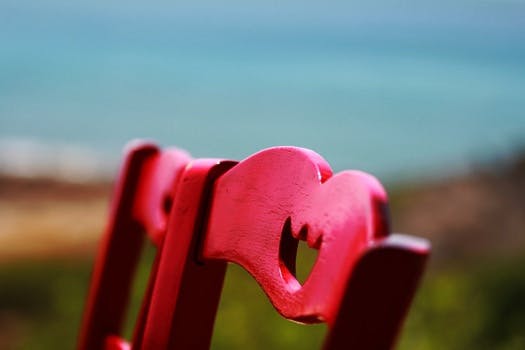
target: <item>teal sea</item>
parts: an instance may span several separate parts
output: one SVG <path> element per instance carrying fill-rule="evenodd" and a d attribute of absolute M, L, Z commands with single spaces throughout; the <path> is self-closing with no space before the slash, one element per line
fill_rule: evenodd
<path fill-rule="evenodd" d="M 166 2 L 69 2 L 56 0 L 44 3 L 33 1 L 0 1 L 0 167 L 27 170 L 33 166 L 66 161 L 96 165 L 94 158 L 104 159 L 110 166 L 119 158 L 121 148 L 130 139 L 143 137 L 186 148 L 196 156 L 242 158 L 262 148 L 277 145 L 294 145 L 312 148 L 324 156 L 336 169 L 360 168 L 390 180 L 444 174 L 461 170 L 480 160 L 503 157 L 525 144 L 525 3 L 519 1 L 393 2 L 379 1 L 360 5 L 343 2 L 240 2 L 177 4 Z"/>

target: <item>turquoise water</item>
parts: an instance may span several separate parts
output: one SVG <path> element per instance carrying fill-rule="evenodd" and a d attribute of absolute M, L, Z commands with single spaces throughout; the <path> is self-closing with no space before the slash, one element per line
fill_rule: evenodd
<path fill-rule="evenodd" d="M 234 2 L 173 5 L 167 2 L 81 2 L 73 4 L 56 0 L 43 5 L 36 1 L 0 2 L 0 141 L 5 153 L 16 153 L 20 141 L 63 148 L 90 150 L 103 157 L 117 160 L 121 147 L 131 138 L 145 137 L 186 148 L 196 156 L 242 158 L 262 148 L 280 144 L 310 147 L 323 155 L 337 169 L 360 168 L 390 179 L 445 173 L 462 168 L 480 159 L 499 157 L 525 144 L 525 4 L 521 2 L 407 2 L 400 4 L 377 2 L 367 5 L 349 5 L 342 2 L 316 3 L 290 2 L 279 6 L 264 2 Z"/>

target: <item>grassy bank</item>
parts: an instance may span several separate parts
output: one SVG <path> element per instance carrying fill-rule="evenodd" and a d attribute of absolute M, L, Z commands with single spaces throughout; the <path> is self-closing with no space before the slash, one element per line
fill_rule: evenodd
<path fill-rule="evenodd" d="M 525 256 L 508 260 L 430 270 L 425 279 L 411 311 L 401 339 L 399 349 L 525 349 L 525 304 L 523 300 L 525 293 L 525 280 L 522 273 L 525 269 Z M 0 279 L 2 283 L 0 290 L 0 349 L 69 349 L 74 347 L 78 330 L 91 265 L 90 261 L 61 260 L 37 264 L 19 263 L 0 267 Z M 213 339 L 213 349 L 238 349 L 242 348 L 267 349 L 303 348 L 308 349 L 319 349 L 326 328 L 322 325 L 306 326 L 298 325 L 284 320 L 277 314 L 252 278 L 240 268 L 232 266 L 228 272 Z M 136 307 L 139 299 L 137 294 L 134 299 Z M 143 268 L 141 282 L 147 269 Z"/>

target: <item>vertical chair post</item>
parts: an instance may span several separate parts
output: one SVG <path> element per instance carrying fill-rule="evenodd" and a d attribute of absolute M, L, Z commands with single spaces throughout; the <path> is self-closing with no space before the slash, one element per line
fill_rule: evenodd
<path fill-rule="evenodd" d="M 160 257 L 156 279 L 151 297 L 151 301 L 140 349 L 147 350 L 176 349 L 208 349 L 226 268 L 226 261 L 201 261 L 199 255 L 203 229 L 205 228 L 207 211 L 210 203 L 212 189 L 215 179 L 232 167 L 236 163 L 210 159 L 200 159 L 189 164 L 181 178 L 181 185 L 176 194 L 165 240 Z M 133 343 L 134 349 L 138 349 Z"/>
<path fill-rule="evenodd" d="M 92 274 L 90 288 L 81 327 L 78 346 L 78 350 L 95 350 L 104 349 L 107 336 L 119 336 L 124 321 L 136 267 L 140 258 L 146 231 L 157 246 L 161 245 L 165 224 L 162 212 L 162 200 L 171 193 L 176 184 L 177 175 L 188 161 L 189 157 L 185 152 L 174 150 L 162 151 L 155 145 L 148 143 L 136 143 L 127 148 L 125 158 L 115 185 L 115 192 L 112 199 L 109 218 Z"/>
<path fill-rule="evenodd" d="M 329 325 L 329 332 L 323 348 L 327 350 L 360 349 L 389 349 L 393 348 L 401 326 L 408 310 L 423 272 L 429 252 L 429 243 L 424 240 L 396 234 L 388 237 L 365 252 L 359 259 L 349 280 L 334 323 Z"/>

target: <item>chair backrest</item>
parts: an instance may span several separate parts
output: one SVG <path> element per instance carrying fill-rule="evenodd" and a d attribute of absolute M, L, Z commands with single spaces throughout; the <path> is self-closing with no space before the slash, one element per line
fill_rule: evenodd
<path fill-rule="evenodd" d="M 168 214 L 181 173 L 191 159 L 186 152 L 173 148 L 162 151 L 154 144 L 136 141 L 129 144 L 126 148 L 124 160 L 115 185 L 106 231 L 101 243 L 92 274 L 91 283 L 79 338 L 78 348 L 83 350 L 102 349 L 108 341 L 114 343 L 122 328 L 136 267 L 142 250 L 145 237 L 149 238 L 158 250 L 161 246 L 165 235 Z M 147 291 L 135 330 L 135 337 L 141 337 L 148 305 L 149 293 Z M 154 262 L 150 280 L 152 286 L 156 269 Z"/>
<path fill-rule="evenodd" d="M 291 147 L 278 147 L 262 151 L 238 163 L 211 159 L 191 160 L 179 175 L 160 257 L 154 268 L 151 288 L 143 303 L 146 310 L 138 322 L 141 334 L 135 337 L 132 345 L 133 349 L 205 349 L 209 347 L 227 262 L 239 264 L 255 278 L 279 313 L 289 319 L 305 323 L 327 322 L 330 330 L 323 346 L 327 349 L 387 349 L 392 347 L 417 286 L 429 251 L 429 246 L 426 241 L 406 236 L 390 234 L 386 194 L 376 179 L 360 171 L 346 171 L 333 176 L 329 166 L 320 156 L 309 150 Z M 318 257 L 307 279 L 302 285 L 295 276 L 295 258 L 299 240 L 304 240 L 311 248 L 318 249 Z M 111 349 L 124 349 L 127 345 L 116 338 L 111 338 Z"/>

